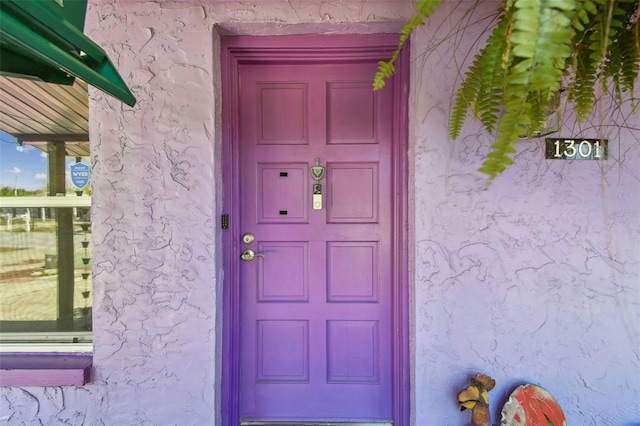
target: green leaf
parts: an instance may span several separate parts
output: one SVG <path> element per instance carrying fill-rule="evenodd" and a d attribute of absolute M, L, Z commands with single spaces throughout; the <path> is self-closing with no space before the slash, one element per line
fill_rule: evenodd
<path fill-rule="evenodd" d="M 379 90 L 385 86 L 385 79 L 390 78 L 395 70 L 395 64 L 403 48 L 411 33 L 420 26 L 424 25 L 424 20 L 428 18 L 440 4 L 443 0 L 419 0 L 416 6 L 416 14 L 413 15 L 408 22 L 404 24 L 401 30 L 401 34 L 398 46 L 394 52 L 390 60 L 379 62 L 379 72 L 375 74 L 373 85 L 373 90 Z M 388 70 L 392 70 L 389 75 Z"/>
<path fill-rule="evenodd" d="M 454 140 L 458 137 L 467 114 L 467 110 L 471 107 L 475 118 L 479 118 L 488 132 L 493 132 L 501 111 L 500 106 L 504 93 L 505 78 L 506 74 L 503 65 L 503 54 L 507 46 L 506 33 L 510 23 L 510 18 L 504 15 L 488 39 L 487 44 L 474 58 L 472 64 L 466 74 L 463 82 L 457 92 L 450 117 L 449 134 Z"/>
<path fill-rule="evenodd" d="M 496 26 L 487 39 L 486 45 L 474 57 L 455 96 L 450 117 L 449 135 L 454 139 L 458 137 L 469 112 L 482 123 L 488 133 L 497 131 L 496 139 L 479 171 L 488 175 L 490 182 L 513 162 L 511 155 L 516 152 L 513 145 L 525 128 L 530 135 L 543 127 L 551 99 L 562 89 L 566 91 L 580 121 L 586 120 L 595 103 L 595 91 L 597 82 L 605 93 L 613 86 L 615 99 L 621 103 L 624 92 L 634 95 L 640 69 L 640 8 L 638 0 L 504 0 Z M 378 90 L 395 71 L 394 63 L 410 34 L 428 18 L 441 1 L 418 0 L 416 12 L 402 29 L 398 48 L 389 61 L 380 63 L 373 87 Z"/>
<path fill-rule="evenodd" d="M 574 21 L 577 0 L 516 0 L 512 3 L 514 24 L 510 40 L 512 46 L 511 53 L 515 59 L 507 71 L 504 100 L 503 104 L 505 111 L 498 125 L 498 136 L 480 171 L 489 175 L 491 181 L 508 166 L 514 162 L 509 155 L 515 152 L 513 145 L 519 138 L 523 126 L 539 127 L 550 97 L 559 90 L 565 64 L 570 55 L 575 30 L 566 24 Z"/>

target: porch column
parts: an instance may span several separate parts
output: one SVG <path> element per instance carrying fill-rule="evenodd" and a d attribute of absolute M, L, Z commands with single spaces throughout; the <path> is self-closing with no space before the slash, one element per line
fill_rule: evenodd
<path fill-rule="evenodd" d="M 57 230 L 58 278 L 58 308 L 57 331 L 71 331 L 73 327 L 74 283 L 73 217 L 72 208 L 58 208 L 56 214 Z M 64 195 L 66 191 L 65 184 L 65 163 L 66 155 L 64 142 L 49 142 L 49 176 L 50 196 Z"/>

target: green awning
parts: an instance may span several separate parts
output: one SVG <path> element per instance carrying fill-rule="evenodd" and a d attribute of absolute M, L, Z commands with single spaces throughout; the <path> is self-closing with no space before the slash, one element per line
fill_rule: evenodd
<path fill-rule="evenodd" d="M 105 53 L 99 46 L 83 34 L 87 0 L 0 0 L 0 75 L 41 80 L 46 82 L 62 84 L 73 84 L 74 78 L 79 78 L 113 96 L 130 106 L 135 105 L 136 100 Z"/>

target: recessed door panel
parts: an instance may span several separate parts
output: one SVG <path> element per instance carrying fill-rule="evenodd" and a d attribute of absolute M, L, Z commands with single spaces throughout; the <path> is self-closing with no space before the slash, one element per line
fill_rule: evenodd
<path fill-rule="evenodd" d="M 376 383 L 378 379 L 378 321 L 329 320 L 327 324 L 327 381 L 335 383 L 341 382 L 358 383 Z"/>
<path fill-rule="evenodd" d="M 308 118 L 307 109 L 307 84 L 287 83 L 282 83 L 258 83 L 256 87 L 257 97 L 256 108 L 258 144 L 307 144 L 307 122 Z"/>
<path fill-rule="evenodd" d="M 307 217 L 309 197 L 308 190 L 308 164 L 276 163 L 257 163 L 256 181 L 257 193 L 257 223 L 307 223 Z"/>
<path fill-rule="evenodd" d="M 309 246 L 307 242 L 259 242 L 258 251 L 265 257 L 257 263 L 259 269 L 258 276 L 258 302 L 303 302 L 308 300 L 309 264 Z"/>
<path fill-rule="evenodd" d="M 257 324 L 258 348 L 256 360 L 257 373 L 255 378 L 259 382 L 306 382 L 309 376 L 308 353 L 308 320 L 259 320 Z"/>
<path fill-rule="evenodd" d="M 378 242 L 335 242 L 327 242 L 327 293 L 329 302 L 377 302 L 378 298 Z"/>
<path fill-rule="evenodd" d="M 327 87 L 328 116 L 327 121 L 328 144 L 360 144 L 377 143 L 376 106 L 378 92 L 374 92 L 371 88 L 371 81 L 364 81 L 360 82 L 328 82 Z"/>
<path fill-rule="evenodd" d="M 374 223 L 378 221 L 378 204 L 379 194 L 378 163 L 363 162 L 361 163 L 335 163 L 329 164 L 327 172 L 328 221 L 332 223 Z"/>

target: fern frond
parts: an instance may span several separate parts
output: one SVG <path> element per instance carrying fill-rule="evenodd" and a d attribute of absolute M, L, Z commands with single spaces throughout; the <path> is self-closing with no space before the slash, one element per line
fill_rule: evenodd
<path fill-rule="evenodd" d="M 620 2 L 613 6 L 609 29 L 609 47 L 606 52 L 607 56 L 603 60 L 604 66 L 602 84 L 606 87 L 610 79 L 614 82 L 615 96 L 618 102 L 622 102 L 622 93 L 626 91 L 633 91 L 638 72 L 638 49 L 637 42 L 638 22 L 636 15 L 638 6 L 632 3 Z"/>
<path fill-rule="evenodd" d="M 566 59 L 571 55 L 571 45 L 575 32 L 570 25 L 574 19 L 577 0 L 514 0 L 513 5 L 513 15 L 514 27 L 510 40 L 512 45 L 511 54 L 514 58 L 507 74 L 504 101 L 505 112 L 498 125 L 498 137 L 486 159 L 479 171 L 489 174 L 491 181 L 513 161 L 509 155 L 515 152 L 512 144 L 519 139 L 523 125 L 535 130 L 540 122 L 540 106 L 534 108 L 530 101 L 537 98 L 539 103 L 549 100 L 559 89 Z M 538 92 L 536 96 L 531 94 Z"/>
<path fill-rule="evenodd" d="M 574 70 L 574 80 L 569 93 L 569 101 L 574 103 L 574 107 L 577 117 L 580 122 L 585 122 L 592 110 L 595 103 L 595 96 L 594 91 L 598 64 L 586 50 L 576 55 L 576 62 Z"/>
<path fill-rule="evenodd" d="M 589 30 L 580 34 L 580 38 L 576 40 L 576 47 L 573 53 L 571 69 L 572 67 L 571 80 L 568 89 L 568 101 L 574 103 L 574 108 L 577 117 L 580 122 L 584 122 L 590 114 L 595 102 L 594 90 L 599 64 L 599 60 L 592 55 L 589 47 L 594 43 L 591 39 L 594 33 Z"/>
<path fill-rule="evenodd" d="M 497 26 L 488 38 L 486 46 L 475 56 L 456 95 L 452 108 L 449 132 L 452 138 L 458 138 L 469 109 L 489 133 L 497 128 L 497 138 L 480 170 L 490 176 L 490 182 L 512 162 L 513 146 L 524 126 L 530 135 L 543 127 L 550 101 L 556 99 L 564 78 L 569 80 L 568 86 L 564 87 L 580 121 L 585 121 L 595 104 L 595 84 L 601 84 L 606 91 L 613 82 L 615 100 L 621 101 L 624 92 L 630 92 L 633 98 L 640 69 L 640 0 L 504 0 Z M 424 21 L 443 0 L 419 0 L 416 14 L 403 27 L 398 48 L 389 62 L 380 62 L 374 85 L 377 90 L 385 85 L 384 79 L 393 75 L 395 61 L 411 33 Z M 503 106 L 504 114 L 498 120 L 499 106 Z"/>
<path fill-rule="evenodd" d="M 403 48 L 413 31 L 424 24 L 425 19 L 429 17 L 440 4 L 443 0 L 419 0 L 416 6 L 416 14 L 413 15 L 408 22 L 403 25 L 400 32 L 400 38 L 398 46 L 389 61 L 380 61 L 378 64 L 378 71 L 375 75 L 373 85 L 374 90 L 379 90 L 384 87 L 386 83 L 385 79 L 391 78 L 395 70 L 395 64 Z"/>
<path fill-rule="evenodd" d="M 528 126 L 526 126 L 526 137 L 529 138 L 533 136 L 536 132 L 542 131 L 546 123 L 546 115 L 548 111 L 550 100 L 546 97 L 547 93 L 543 93 L 539 91 L 529 93 L 527 100 L 527 104 L 530 105 L 530 109 L 529 114 L 530 122 Z"/>
<path fill-rule="evenodd" d="M 479 71 L 483 76 L 477 100 L 473 106 L 475 116 L 479 118 L 488 133 L 492 133 L 501 113 L 500 106 L 504 95 L 504 91 L 507 65 L 504 62 L 503 54 L 507 47 L 507 40 L 506 36 L 508 29 L 511 24 L 511 15 L 506 13 L 504 19 L 498 23 L 498 25 L 492 35 L 487 40 L 487 45 L 483 50 L 483 57 Z"/>
<path fill-rule="evenodd" d="M 620 82 L 621 90 L 629 92 L 633 95 L 635 92 L 635 83 L 638 78 L 640 70 L 640 49 L 638 45 L 640 33 L 640 21 L 637 21 L 620 36 L 620 46 L 621 62 L 616 74 Z"/>
<path fill-rule="evenodd" d="M 585 0 L 584 9 L 588 15 L 583 27 L 575 26 L 578 31 L 575 40 L 576 47 L 572 59 L 572 79 L 569 88 L 569 101 L 573 102 L 577 118 L 583 122 L 588 118 L 595 104 L 594 88 L 598 80 L 605 92 L 612 81 L 614 86 L 614 96 L 618 102 L 622 102 L 622 93 L 628 91 L 633 93 L 639 70 L 639 53 L 637 28 L 638 22 L 638 2 L 620 1 L 597 2 Z"/>
<path fill-rule="evenodd" d="M 458 137 L 467 114 L 467 110 L 471 107 L 475 118 L 479 118 L 488 132 L 492 132 L 497 122 L 500 111 L 500 106 L 504 91 L 504 79 L 506 75 L 502 55 L 506 48 L 506 35 L 510 20 L 509 16 L 503 15 L 487 41 L 487 45 L 475 56 L 474 60 L 465 75 L 464 80 L 457 92 L 450 118 L 449 134 L 454 140 Z"/>
<path fill-rule="evenodd" d="M 457 92 L 450 116 L 449 134 L 453 140 L 458 137 L 470 106 L 476 102 L 482 81 L 482 75 L 479 71 L 481 67 L 480 63 L 483 56 L 477 55 L 465 75 L 465 78 Z"/>
<path fill-rule="evenodd" d="M 574 103 L 574 110 L 579 121 L 584 122 L 589 115 L 593 107 L 595 100 L 594 90 L 597 72 L 599 65 L 599 60 L 593 58 L 590 47 L 594 42 L 592 38 L 595 32 L 594 27 L 594 17 L 599 13 L 604 13 L 597 6 L 602 6 L 602 2 L 597 3 L 591 0 L 584 0 L 581 8 L 579 8 L 571 24 L 576 31 L 573 42 L 574 48 L 571 58 L 571 64 L 569 68 L 570 82 L 567 89 L 568 101 Z"/>

